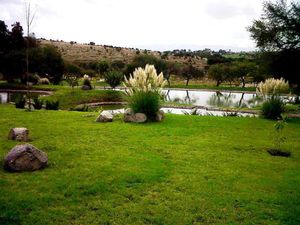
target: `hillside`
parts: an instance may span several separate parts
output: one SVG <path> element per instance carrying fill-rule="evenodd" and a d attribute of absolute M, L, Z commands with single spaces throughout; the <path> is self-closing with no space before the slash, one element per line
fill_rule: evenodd
<path fill-rule="evenodd" d="M 55 41 L 51 40 L 39 39 L 41 45 L 45 45 L 49 44 L 55 46 L 59 51 L 64 59 L 65 60 L 73 63 L 92 62 L 103 60 L 112 61 L 116 60 L 120 60 L 127 64 L 131 62 L 136 55 L 141 54 L 149 54 L 154 56 L 158 58 L 162 58 L 170 62 L 187 63 L 188 57 L 176 56 L 170 53 L 166 55 L 158 51 L 153 51 L 141 49 L 117 47 L 104 45 L 99 45 L 81 44 L 74 42 Z M 206 60 L 200 57 L 198 57 L 193 60 L 195 62 L 195 66 L 199 68 L 204 68 L 206 65 Z"/>

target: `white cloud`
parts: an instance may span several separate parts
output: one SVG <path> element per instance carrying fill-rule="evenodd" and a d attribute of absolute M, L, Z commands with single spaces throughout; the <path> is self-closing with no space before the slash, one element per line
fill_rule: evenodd
<path fill-rule="evenodd" d="M 117 46 L 144 47 L 150 46 L 152 48 L 163 48 L 163 46 L 193 46 L 194 49 L 198 46 L 219 46 L 225 48 L 239 48 L 246 49 L 253 48 L 254 44 L 250 39 L 246 27 L 250 25 L 253 20 L 261 15 L 262 0 L 165 0 L 89 0 L 78 0 L 74 1 L 60 0 L 37 0 L 32 2 L 33 9 L 36 6 L 37 14 L 32 29 L 38 37 L 42 37 L 69 41 L 86 42 L 93 41 L 99 44 L 111 44 Z M 16 21 L 20 21 L 25 28 L 24 15 L 24 2 L 21 0 L 0 0 L 1 11 L 0 14 L 0 19 L 4 20 L 8 25 Z"/>

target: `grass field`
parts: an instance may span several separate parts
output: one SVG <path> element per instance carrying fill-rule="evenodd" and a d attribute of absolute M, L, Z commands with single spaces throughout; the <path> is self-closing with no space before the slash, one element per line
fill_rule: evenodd
<path fill-rule="evenodd" d="M 49 96 L 42 97 L 42 99 L 47 100 L 59 100 L 59 107 L 62 109 L 69 109 L 74 107 L 80 104 L 88 103 L 103 102 L 117 102 L 124 101 L 124 95 L 122 92 L 110 90 L 92 90 L 84 91 L 78 88 L 73 89 L 73 90 L 69 88 L 70 89 L 61 89 L 54 92 L 53 95 Z"/>
<path fill-rule="evenodd" d="M 290 120 L 284 130 L 287 140 L 283 148 L 292 152 L 292 156 L 288 158 L 270 156 L 266 151 L 272 144 L 273 126 L 275 122 L 258 118 L 215 117 L 181 116 L 168 114 L 163 122 L 142 124 L 127 124 L 118 119 L 112 123 L 94 123 L 95 117 L 85 116 L 90 113 L 59 111 L 40 111 L 26 112 L 9 105 L 0 105 L 0 155 L 2 159 L 12 147 L 20 143 L 6 140 L 9 128 L 24 126 L 30 130 L 31 143 L 47 153 L 49 157 L 49 166 L 42 171 L 19 173 L 9 173 L 0 168 L 0 224 L 185 224 L 300 224 L 300 120 Z"/>

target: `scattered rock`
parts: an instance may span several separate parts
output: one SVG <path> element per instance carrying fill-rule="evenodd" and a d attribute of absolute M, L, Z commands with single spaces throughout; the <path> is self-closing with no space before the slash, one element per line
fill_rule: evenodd
<path fill-rule="evenodd" d="M 108 111 L 102 111 L 100 115 L 97 117 L 96 122 L 112 122 L 113 120 L 113 114 Z"/>
<path fill-rule="evenodd" d="M 163 110 L 159 110 L 157 113 L 156 117 L 156 121 L 161 121 L 163 118 L 164 120 L 165 114 Z"/>
<path fill-rule="evenodd" d="M 137 113 L 135 114 L 134 115 L 134 121 L 132 122 L 139 123 L 143 123 L 147 121 L 147 116 L 143 113 Z"/>
<path fill-rule="evenodd" d="M 8 138 L 10 140 L 24 141 L 25 142 L 29 140 L 29 130 L 26 128 L 13 128 L 9 131 Z"/>
<path fill-rule="evenodd" d="M 91 90 L 91 87 L 87 85 L 84 85 L 80 88 L 83 90 Z"/>
<path fill-rule="evenodd" d="M 48 157 L 47 154 L 33 146 L 33 145 L 28 144 L 24 144 L 22 145 L 18 145 L 11 149 L 9 153 L 6 156 L 4 162 L 4 168 L 9 171 L 19 172 L 24 171 L 32 171 L 40 169 L 46 166 L 48 161 Z"/>

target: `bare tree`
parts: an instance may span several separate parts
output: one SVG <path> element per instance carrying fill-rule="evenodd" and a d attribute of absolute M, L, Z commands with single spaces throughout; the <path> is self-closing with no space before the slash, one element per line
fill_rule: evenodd
<path fill-rule="evenodd" d="M 32 12 L 31 5 L 31 4 L 30 0 L 29 1 L 25 1 L 25 15 L 27 31 L 27 39 L 26 58 L 26 72 L 28 77 L 29 69 L 29 53 L 30 31 L 31 26 L 33 21 L 35 17 L 35 11 Z"/>
<path fill-rule="evenodd" d="M 29 85 L 28 81 L 29 71 L 29 51 L 30 33 L 30 29 L 33 21 L 35 17 L 35 12 L 36 11 L 32 12 L 30 0 L 26 1 L 25 2 L 25 15 L 27 31 L 26 46 L 26 80 L 27 94 L 28 110 L 30 111 L 32 107 L 32 103 L 29 93 Z"/>

